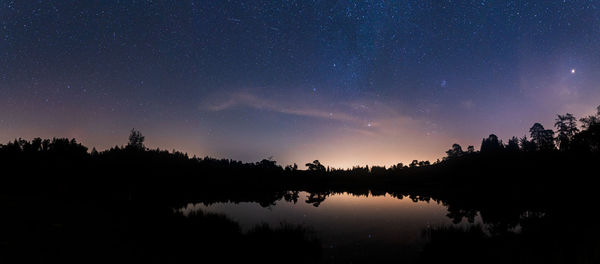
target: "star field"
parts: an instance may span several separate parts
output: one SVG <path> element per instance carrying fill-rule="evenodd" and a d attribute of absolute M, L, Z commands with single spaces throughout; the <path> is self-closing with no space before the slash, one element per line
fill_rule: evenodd
<path fill-rule="evenodd" d="M 568 112 L 581 116 L 591 113 L 600 102 L 600 10 L 600 1 L 564 1 L 98 1 L 0 1 L 0 141 L 4 142 L 18 137 L 75 137 L 88 146 L 103 149 L 126 142 L 128 131 L 134 127 L 146 135 L 149 146 L 186 151 L 192 154 L 253 161 L 272 156 L 282 164 L 303 163 L 317 159 L 328 165 L 343 167 L 361 164 L 388 164 L 439 158 L 452 143 L 477 146 L 482 138 L 493 132 L 501 137 L 522 136 L 535 121 L 551 128 L 555 114 Z"/>

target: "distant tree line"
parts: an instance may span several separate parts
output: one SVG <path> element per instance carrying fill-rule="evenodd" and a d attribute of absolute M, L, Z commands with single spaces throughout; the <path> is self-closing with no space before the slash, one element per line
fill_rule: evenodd
<path fill-rule="evenodd" d="M 382 166 L 356 166 L 347 169 L 331 168 L 316 160 L 305 164 L 307 171 L 299 170 L 297 163 L 283 167 L 271 158 L 249 163 L 228 159 L 189 157 L 187 153 L 157 149 L 149 149 L 144 144 L 145 138 L 140 131 L 132 129 L 126 146 L 116 146 L 100 152 L 93 148 L 89 153 L 87 148 L 74 139 L 59 138 L 47 139 L 36 138 L 30 141 L 19 139 L 0 145 L 0 160 L 7 163 L 21 159 L 77 160 L 90 162 L 113 163 L 136 162 L 145 166 L 150 166 L 156 163 L 176 164 L 185 167 L 189 170 L 231 171 L 276 174 L 297 174 L 301 172 L 310 175 L 351 175 L 355 176 L 366 175 L 385 175 L 407 169 L 416 169 L 442 163 L 443 161 L 479 153 L 483 154 L 505 152 L 567 152 L 571 151 L 582 152 L 598 152 L 600 148 L 600 105 L 596 114 L 579 119 L 581 126 L 577 127 L 577 119 L 571 114 L 557 115 L 554 126 L 557 130 L 547 129 L 540 123 L 534 123 L 529 130 L 529 137 L 511 137 L 506 144 L 494 134 L 483 139 L 479 151 L 475 150 L 474 146 L 468 146 L 465 151 L 457 142 L 446 152 L 446 157 L 435 162 L 415 160 L 408 164 L 399 163 L 390 167 Z"/>
<path fill-rule="evenodd" d="M 581 130 L 577 125 L 577 119 L 571 114 L 557 115 L 554 125 L 556 132 L 551 129 L 546 129 L 541 123 L 534 123 L 529 130 L 529 139 L 525 134 L 522 138 L 511 137 L 505 145 L 494 133 L 481 141 L 480 153 L 512 152 L 563 151 L 592 152 L 598 152 L 600 149 L 600 106 L 598 106 L 596 114 L 579 119 L 581 126 Z M 446 153 L 445 159 L 451 159 L 466 155 L 475 153 L 474 146 L 469 146 L 465 152 L 460 145 L 455 143 Z"/>

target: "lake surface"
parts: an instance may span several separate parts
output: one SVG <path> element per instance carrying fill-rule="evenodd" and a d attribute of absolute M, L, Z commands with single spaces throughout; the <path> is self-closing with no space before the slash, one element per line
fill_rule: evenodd
<path fill-rule="evenodd" d="M 456 225 L 445 215 L 449 212 L 445 206 L 433 200 L 425 201 L 414 201 L 408 197 L 400 198 L 393 197 L 389 194 L 378 196 L 356 196 L 346 193 L 329 194 L 317 207 L 312 204 L 306 202 L 310 193 L 300 192 L 296 203 L 279 200 L 275 205 L 268 207 L 263 207 L 256 203 L 218 203 L 207 205 L 200 203 L 188 205 L 180 209 L 185 215 L 197 210 L 222 214 L 239 223 L 244 232 L 259 224 L 266 223 L 273 227 L 277 227 L 284 223 L 304 226 L 314 231 L 314 235 L 321 240 L 323 247 L 323 257 L 326 262 L 348 263 L 353 260 L 359 260 L 396 259 L 410 262 L 416 258 L 421 248 L 426 241 L 423 231 L 429 228 L 441 226 Z M 481 218 L 478 214 L 474 222 L 481 224 Z M 464 221 L 457 225 L 466 225 L 471 224 Z"/>

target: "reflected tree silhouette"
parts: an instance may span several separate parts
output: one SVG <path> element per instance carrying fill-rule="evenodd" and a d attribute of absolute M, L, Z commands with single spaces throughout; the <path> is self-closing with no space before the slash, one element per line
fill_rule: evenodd
<path fill-rule="evenodd" d="M 310 193 L 310 194 L 305 202 L 311 204 L 315 207 L 318 207 L 330 194 L 329 192 L 325 192 L 323 193 Z"/>

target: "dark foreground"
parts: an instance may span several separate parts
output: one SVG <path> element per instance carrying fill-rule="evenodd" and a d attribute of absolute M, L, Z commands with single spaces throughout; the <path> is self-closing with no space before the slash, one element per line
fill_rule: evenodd
<path fill-rule="evenodd" d="M 59 140 L 48 142 L 15 142 L 1 147 L 0 164 L 3 170 L 0 180 L 0 263 L 204 263 L 245 261 L 308 263 L 328 262 L 321 258 L 321 243 L 308 227 L 286 226 L 275 228 L 260 225 L 248 232 L 242 232 L 238 223 L 219 215 L 200 213 L 186 217 L 172 210 L 191 202 L 257 202 L 266 207 L 281 199 L 297 201 L 299 191 L 311 192 L 311 196 L 305 201 L 317 206 L 335 192 L 379 195 L 408 196 L 415 200 L 437 200 L 448 206 L 448 216 L 455 221 L 472 220 L 479 212 L 486 226 L 484 230 L 477 226 L 467 228 L 437 227 L 422 231 L 429 241 L 421 253 L 418 262 L 425 263 L 453 262 L 473 263 L 600 263 L 600 229 L 595 212 L 598 202 L 596 179 L 600 157 L 595 151 L 493 151 L 469 153 L 429 165 L 387 168 L 357 168 L 350 170 L 325 170 L 316 165 L 305 172 L 292 167 L 284 169 L 269 160 L 249 164 L 226 160 L 190 158 L 186 155 L 131 146 L 116 148 L 100 153 L 91 151 L 73 141 Z M 355 262 L 396 262 L 401 260 L 381 260 L 375 255 Z"/>

